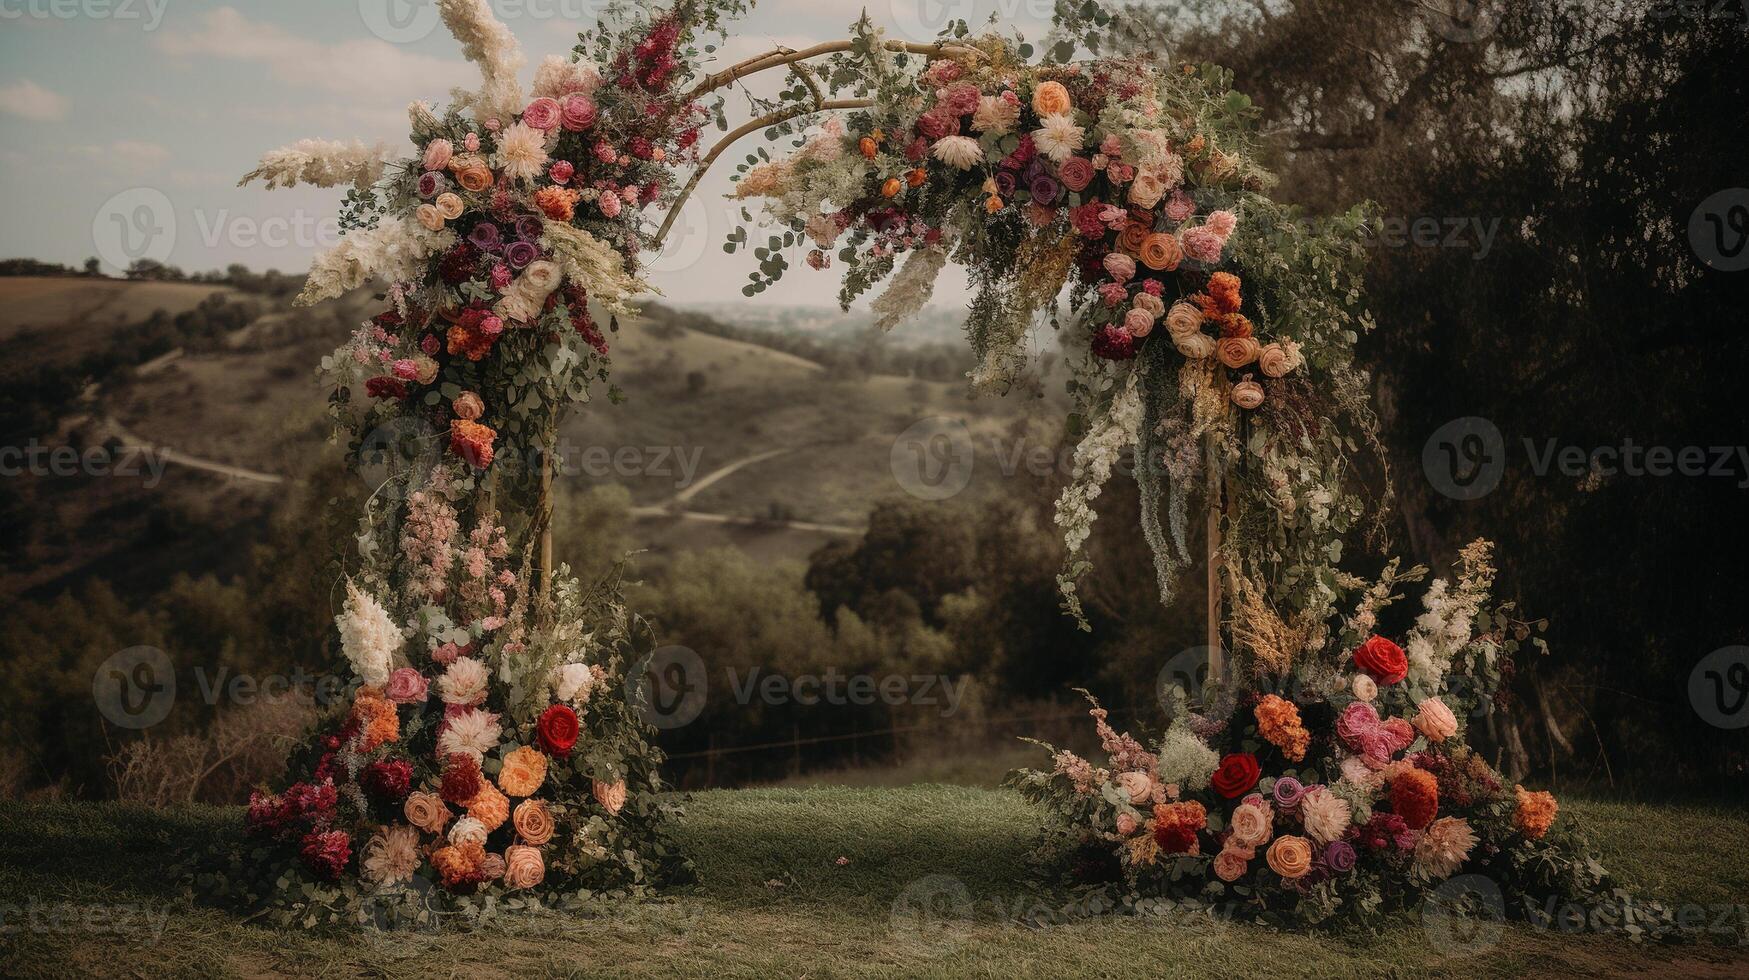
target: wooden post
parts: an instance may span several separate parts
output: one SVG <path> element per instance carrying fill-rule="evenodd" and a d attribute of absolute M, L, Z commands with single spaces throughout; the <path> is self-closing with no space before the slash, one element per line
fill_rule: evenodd
<path fill-rule="evenodd" d="M 539 548 L 539 566 L 542 606 L 551 601 L 553 582 L 553 543 L 552 520 L 553 512 L 552 489 L 553 467 L 553 446 L 543 447 L 541 458 L 541 475 L 537 517 L 541 523 L 541 536 Z"/>
<path fill-rule="evenodd" d="M 1204 687 L 1220 682 L 1224 673 L 1224 657 L 1222 645 L 1221 624 L 1223 616 L 1223 591 L 1224 585 L 1219 558 L 1222 538 L 1221 524 L 1224 492 L 1224 485 L 1218 473 L 1212 480 L 1209 492 L 1207 520 L 1207 645 L 1209 649 L 1208 675 Z"/>

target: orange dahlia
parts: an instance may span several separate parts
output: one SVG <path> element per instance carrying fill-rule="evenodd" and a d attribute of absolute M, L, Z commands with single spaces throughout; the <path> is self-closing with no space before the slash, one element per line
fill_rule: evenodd
<path fill-rule="evenodd" d="M 1392 811 L 1402 818 L 1411 829 L 1422 830 L 1438 815 L 1438 792 L 1437 781 L 1433 775 L 1421 769 L 1410 768 L 1395 776 L 1390 782 L 1390 802 Z"/>
<path fill-rule="evenodd" d="M 1515 787 L 1517 802 L 1513 817 L 1514 826 L 1527 838 L 1540 839 L 1545 835 L 1555 819 L 1558 811 L 1557 801 L 1551 793 L 1527 791 L 1521 784 Z"/>

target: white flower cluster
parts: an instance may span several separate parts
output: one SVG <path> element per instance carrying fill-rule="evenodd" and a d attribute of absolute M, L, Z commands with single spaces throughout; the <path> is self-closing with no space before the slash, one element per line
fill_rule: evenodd
<path fill-rule="evenodd" d="M 1071 614 L 1086 627 L 1077 595 L 1078 572 L 1086 565 L 1081 550 L 1098 515 L 1091 504 L 1102 492 L 1123 452 L 1137 443 L 1143 407 L 1138 392 L 1138 374 L 1132 371 L 1109 408 L 1076 447 L 1071 481 L 1056 502 L 1054 522 L 1063 529 L 1067 553 L 1063 572 L 1058 575 L 1059 589 Z"/>
<path fill-rule="evenodd" d="M 296 305 L 307 306 L 338 297 L 376 277 L 391 282 L 415 280 L 424 275 L 424 263 L 433 255 L 454 246 L 459 238 L 448 228 L 432 231 L 405 217 L 386 221 L 374 228 L 352 231 L 335 247 L 319 254 L 313 261 L 304 290 L 297 299 Z"/>
<path fill-rule="evenodd" d="M 559 265 L 566 279 L 585 290 L 591 298 L 612 313 L 627 314 L 631 312 L 629 301 L 638 294 L 658 292 L 646 282 L 626 272 L 622 255 L 611 246 L 585 231 L 568 224 L 548 221 L 540 243 Z"/>
<path fill-rule="evenodd" d="M 478 93 L 466 94 L 457 101 L 471 105 L 480 120 L 496 117 L 506 123 L 522 109 L 524 97 L 517 75 L 527 62 L 516 37 L 495 15 L 488 0 L 439 0 L 439 12 L 447 28 L 462 46 L 464 57 L 480 66 L 484 84 Z"/>
<path fill-rule="evenodd" d="M 1464 563 L 1455 588 L 1443 578 L 1431 582 L 1423 600 L 1424 609 L 1406 639 L 1405 649 L 1411 681 L 1426 690 L 1438 690 L 1455 657 L 1473 644 L 1475 619 L 1492 591 L 1494 570 L 1489 561 L 1490 544 L 1479 542 L 1463 550 Z"/>
<path fill-rule="evenodd" d="M 1183 724 L 1173 724 L 1166 732 L 1160 744 L 1156 767 L 1158 777 L 1165 783 L 1179 784 L 1186 793 L 1195 793 L 1208 786 L 1213 774 L 1219 766 L 1219 755 Z"/>
<path fill-rule="evenodd" d="M 374 183 L 382 174 L 391 153 L 385 143 L 367 145 L 357 140 L 346 142 L 331 140 L 306 139 L 264 154 L 257 167 L 239 180 L 239 187 L 258 179 L 264 180 L 270 190 L 304 184 L 324 188 L 351 184 L 362 191 Z"/>
<path fill-rule="evenodd" d="M 882 295 L 873 301 L 870 308 L 877 318 L 875 326 L 879 331 L 885 332 L 910 319 L 925 307 L 932 295 L 936 281 L 947 263 L 948 256 L 945 247 L 936 246 L 919 248 L 911 252 Z"/>
<path fill-rule="evenodd" d="M 344 653 L 355 674 L 367 685 L 380 685 L 386 683 L 404 642 L 402 634 L 386 610 L 371 596 L 348 580 L 346 602 L 341 614 L 336 619 Z"/>

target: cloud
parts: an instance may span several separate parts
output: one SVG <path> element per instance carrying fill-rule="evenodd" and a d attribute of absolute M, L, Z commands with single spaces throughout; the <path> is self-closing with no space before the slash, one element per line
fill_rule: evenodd
<path fill-rule="evenodd" d="M 122 139 L 103 145 L 83 145 L 70 148 L 71 152 L 81 157 L 95 161 L 122 172 L 136 173 L 154 168 L 168 161 L 172 155 L 169 149 L 159 144 L 145 141 Z"/>
<path fill-rule="evenodd" d="M 63 96 L 43 88 L 27 79 L 10 85 L 0 86 L 0 111 L 35 121 L 52 121 L 65 118 L 69 101 Z"/>
<path fill-rule="evenodd" d="M 253 22 L 232 7 L 221 7 L 206 14 L 195 31 L 160 30 L 154 39 L 158 49 L 173 57 L 184 59 L 202 58 L 252 62 L 286 85 L 381 101 L 425 96 L 475 82 L 477 74 L 463 62 L 418 54 L 377 39 L 344 41 L 330 44 L 299 37 L 271 24 Z"/>

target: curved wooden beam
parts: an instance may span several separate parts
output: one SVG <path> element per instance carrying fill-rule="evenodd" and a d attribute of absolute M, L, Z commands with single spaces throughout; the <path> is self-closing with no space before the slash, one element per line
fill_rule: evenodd
<path fill-rule="evenodd" d="M 856 42 L 851 39 L 823 43 L 799 50 L 783 47 L 744 61 L 707 77 L 687 93 L 687 100 L 691 101 L 758 72 L 823 56 L 852 50 Z M 978 48 L 946 41 L 927 44 L 898 41 L 886 41 L 883 46 L 889 51 L 935 55 L 956 54 L 983 58 L 983 52 Z"/>
<path fill-rule="evenodd" d="M 672 205 L 664 222 L 650 244 L 659 249 L 678 217 L 682 207 L 701 181 L 707 170 L 728 147 L 753 132 L 789 121 L 796 118 L 818 112 L 867 108 L 874 104 L 870 98 L 819 102 L 809 106 L 795 106 L 773 112 L 752 120 L 731 132 L 714 146 L 695 169 L 689 181 Z"/>

